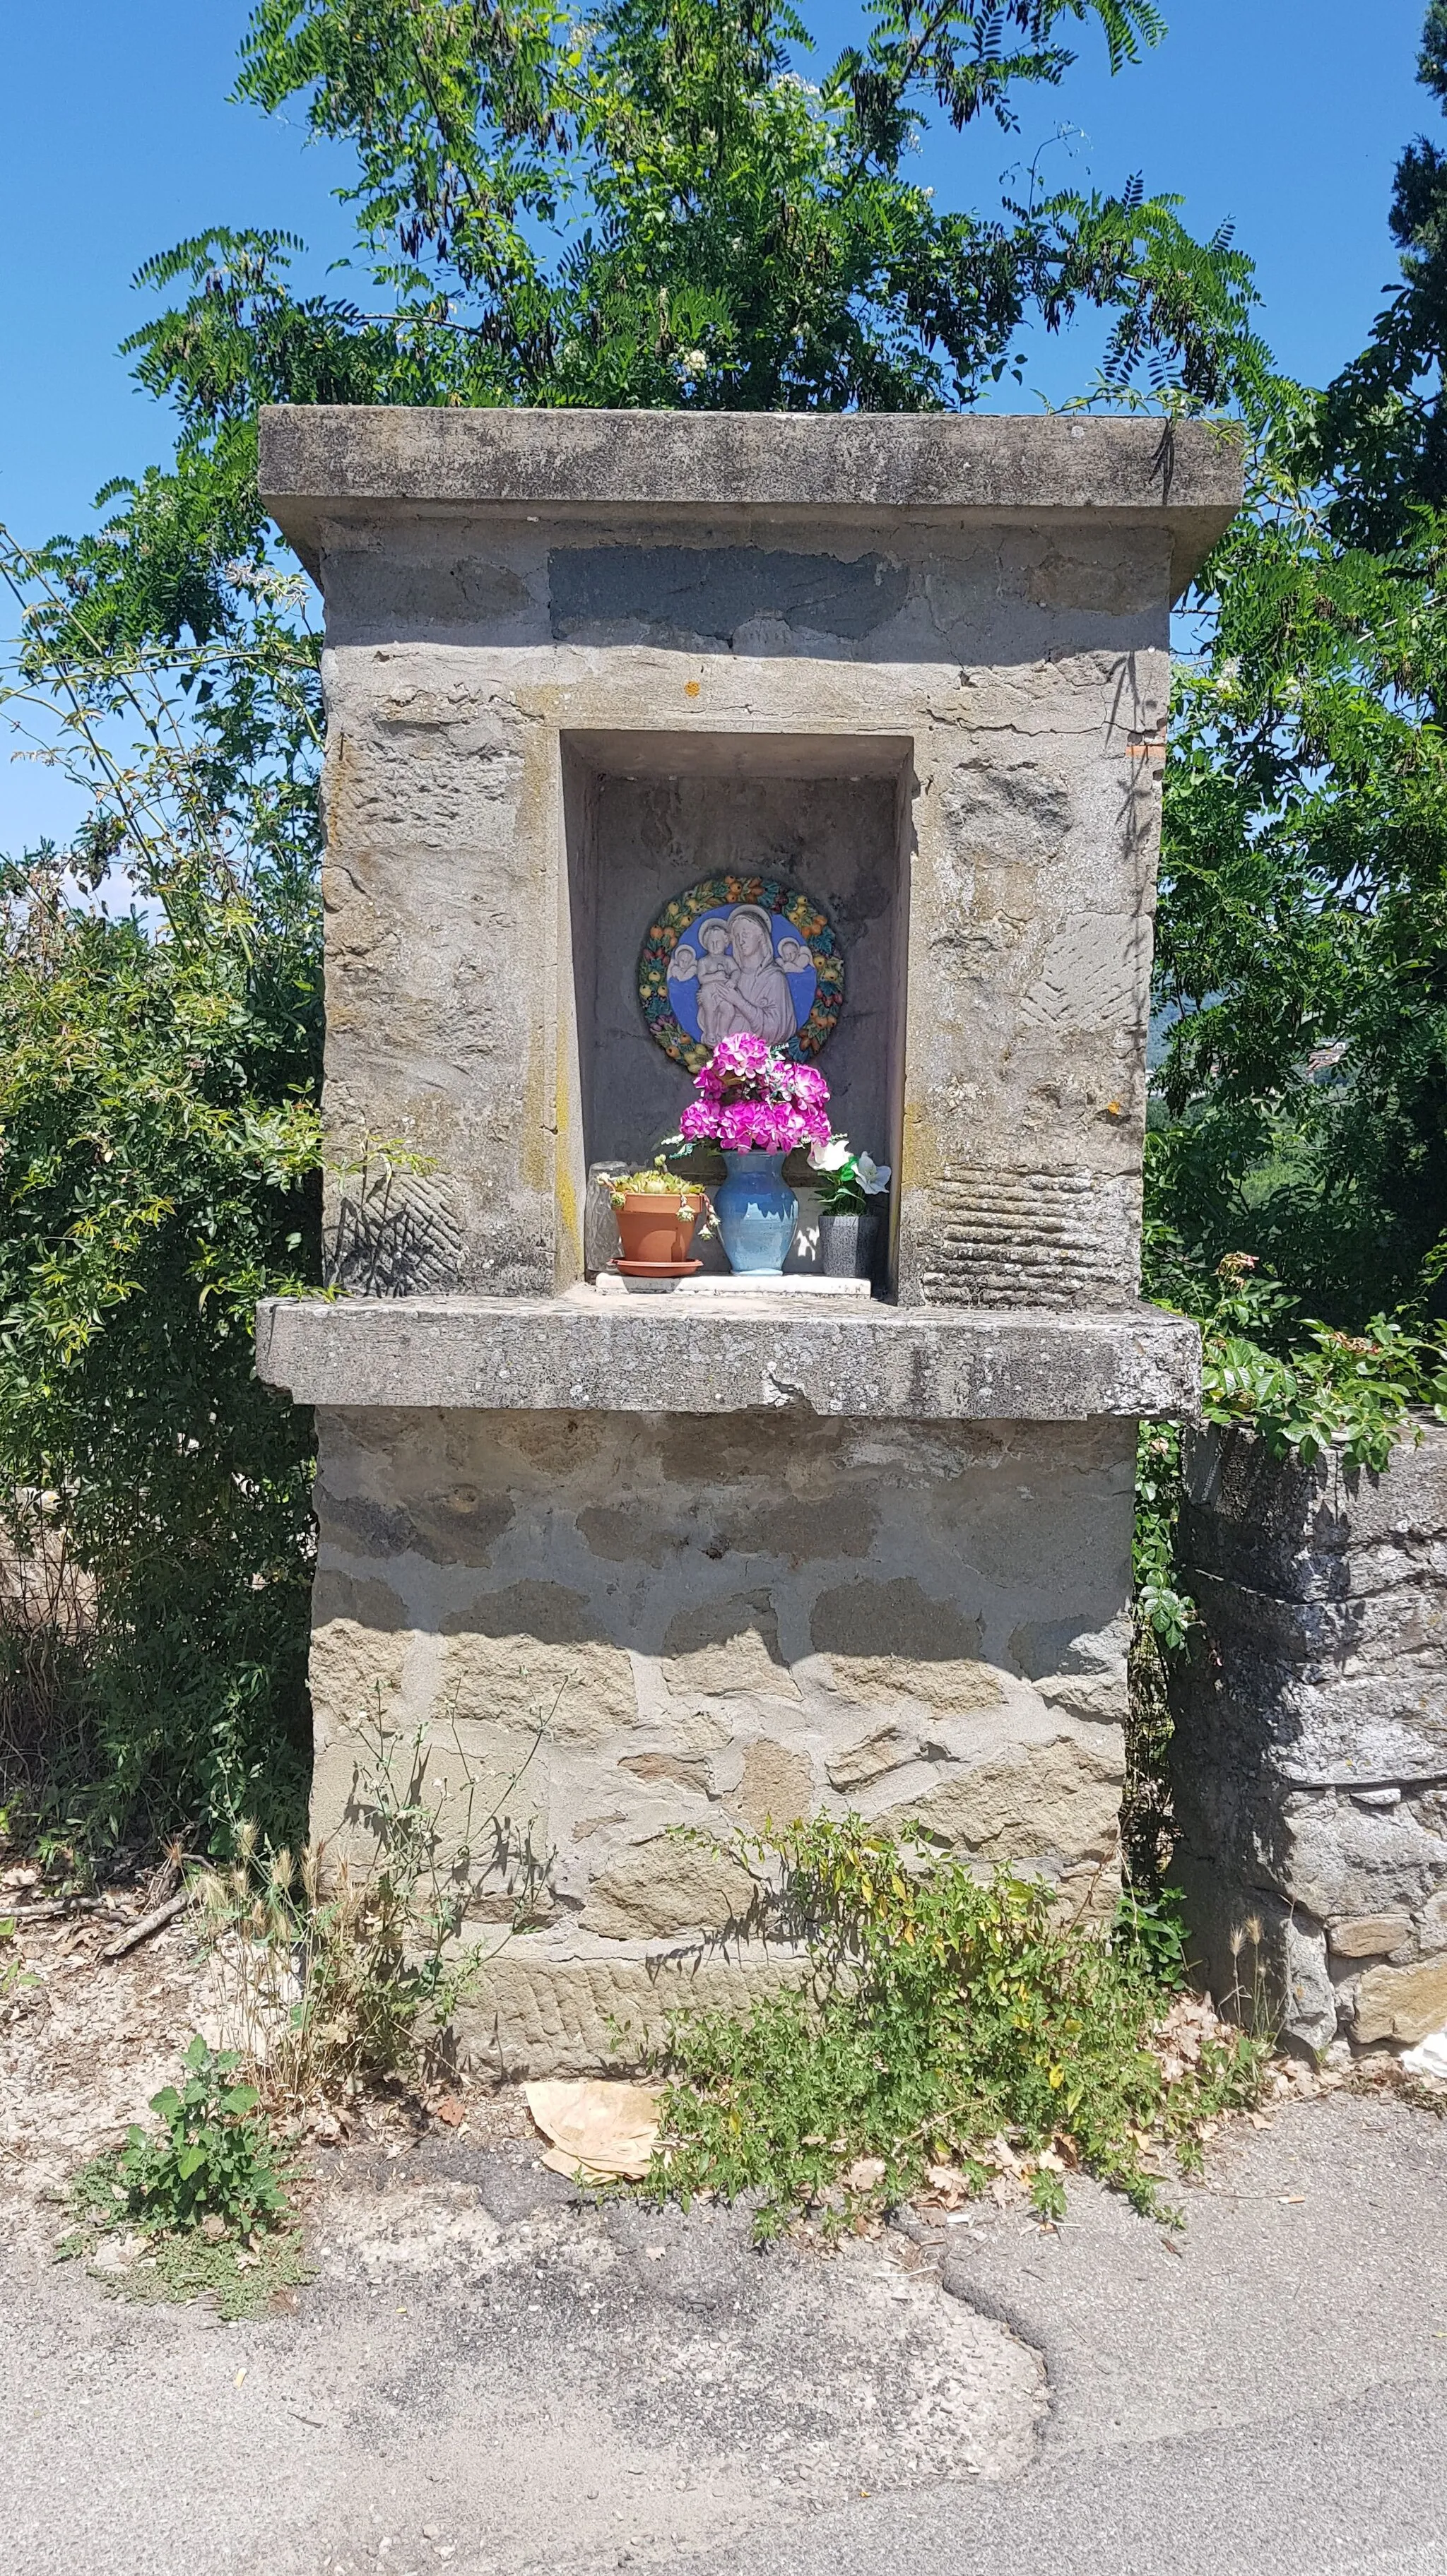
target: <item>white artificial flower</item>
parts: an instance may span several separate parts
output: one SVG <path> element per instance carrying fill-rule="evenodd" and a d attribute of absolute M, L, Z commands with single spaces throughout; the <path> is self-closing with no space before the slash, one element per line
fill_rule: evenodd
<path fill-rule="evenodd" d="M 809 1160 L 814 1169 L 829 1172 L 838 1171 L 848 1159 L 850 1151 L 847 1137 L 840 1135 L 831 1135 L 824 1144 L 812 1143 L 809 1152 Z"/>
<path fill-rule="evenodd" d="M 891 1175 L 890 1167 L 877 1165 L 867 1153 L 860 1153 L 855 1159 L 855 1176 L 862 1191 L 867 1195 L 877 1195 L 887 1190 Z"/>

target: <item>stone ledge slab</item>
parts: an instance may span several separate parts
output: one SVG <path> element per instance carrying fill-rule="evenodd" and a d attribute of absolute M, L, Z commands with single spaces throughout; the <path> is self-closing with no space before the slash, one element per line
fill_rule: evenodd
<path fill-rule="evenodd" d="M 361 508 L 370 521 L 415 506 L 461 510 L 529 505 L 552 511 L 606 507 L 696 515 L 699 507 L 865 514 L 914 512 L 1036 524 L 1050 515 L 1167 527 L 1172 541 L 1171 584 L 1177 594 L 1242 505 L 1242 445 L 1232 432 L 1204 423 L 971 415 L 792 415 L 314 405 L 268 407 L 261 413 L 259 479 L 262 499 L 308 564 L 318 561 L 322 522 Z"/>
<path fill-rule="evenodd" d="M 303 1404 L 323 1406 L 708 1414 L 803 1407 L 825 1417 L 987 1421 L 1080 1421 L 1096 1417 L 1190 1417 L 1199 1405 L 1199 1338 L 1194 1325 L 1148 1306 L 1070 1315 L 1043 1311 L 894 1308 L 801 1312 L 802 1300 L 753 1298 L 734 1311 L 683 1311 L 670 1301 L 607 1300 L 582 1288 L 552 1300 L 462 1297 L 263 1300 L 257 1309 L 256 1374 Z"/>

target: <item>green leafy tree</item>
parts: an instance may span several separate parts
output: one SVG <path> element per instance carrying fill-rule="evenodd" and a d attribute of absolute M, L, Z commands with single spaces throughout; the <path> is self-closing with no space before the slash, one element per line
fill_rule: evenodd
<path fill-rule="evenodd" d="M 1203 248 L 1180 226 L 1174 199 L 1058 193 L 984 214 L 943 211 L 905 166 L 931 115 L 963 134 L 984 119 L 1011 130 L 1022 90 L 1060 85 L 1075 59 L 1062 36 L 1094 20 L 1117 70 L 1164 32 L 1149 0 L 873 0 L 863 34 L 815 85 L 795 68 L 810 39 L 800 17 L 776 0 L 616 0 L 582 23 L 542 0 L 260 0 L 246 37 L 239 94 L 272 111 L 301 100 L 312 131 L 354 145 L 359 235 L 379 281 L 393 292 L 401 365 L 430 373 L 439 400 L 759 409 L 907 409 L 969 402 L 1004 373 L 1027 313 L 1056 330 L 1084 303 L 1115 314 L 1106 372 L 1123 382 L 1140 365 L 1214 400 L 1240 364 L 1250 268 L 1223 237 Z"/>
<path fill-rule="evenodd" d="M 1290 386 L 1257 387 L 1254 491 L 1202 578 L 1207 645 L 1179 671 L 1166 791 L 1156 1002 L 1167 1033 L 1150 1149 L 1158 1261 L 1208 1277 L 1225 1254 L 1242 1250 L 1274 1266 L 1290 1293 L 1273 1338 L 1283 1348 L 1295 1306 L 1351 1329 L 1400 1300 L 1436 1311 L 1447 1205 L 1447 518 L 1441 402 L 1447 296 L 1447 158 L 1419 139 L 1399 162 L 1391 220 L 1404 275 L 1362 354 L 1320 397 Z M 1421 77 L 1438 99 L 1447 98 L 1447 7 L 1434 0 L 1427 13 Z"/>
<path fill-rule="evenodd" d="M 1417 137 L 1398 159 L 1389 225 L 1401 257 L 1401 281 L 1377 319 L 1365 351 L 1331 384 L 1320 404 L 1309 454 L 1333 494 L 1329 521 L 1338 540 L 1389 552 L 1408 534 L 1421 504 L 1435 511 L 1447 506 L 1447 413 L 1444 409 L 1443 355 L 1447 345 L 1447 153 L 1429 138 Z M 1425 19 L 1418 77 L 1440 106 L 1447 107 L 1447 0 L 1430 0 Z"/>
<path fill-rule="evenodd" d="M 116 519 L 93 540 L 0 558 L 22 614 L 21 645 L 4 692 L 10 709 L 88 796 L 68 851 L 45 848 L 0 868 L 0 1483 L 11 1543 L 23 1559 L 66 1560 L 81 1607 L 60 1734 L 37 1742 L 11 1687 L 8 1753 L 51 1823 L 98 1840 L 186 1828 L 225 1842 L 242 1813 L 261 1813 L 278 1832 L 294 1823 L 304 1775 L 304 1640 L 310 1545 L 308 1423 L 272 1403 L 251 1369 L 255 1297 L 317 1275 L 317 1083 L 321 1026 L 314 777 L 319 720 L 314 650 L 295 577 L 276 578 L 259 557 L 224 563 L 225 515 L 176 530 L 195 488 L 158 475 L 126 490 Z M 25 1677 L 28 1640 L 13 1620 L 0 1633 L 12 1683 Z"/>
<path fill-rule="evenodd" d="M 1168 1023 L 1150 1151 L 1154 1212 L 1205 1269 L 1236 1248 L 1267 1258 L 1313 1311 L 1350 1324 L 1411 1293 L 1447 1222 L 1447 752 L 1439 719 L 1447 668 L 1442 582 L 1447 521 L 1424 520 L 1390 557 L 1337 543 L 1320 492 L 1302 492 L 1270 458 L 1258 505 L 1229 535 L 1212 566 L 1213 629 L 1207 650 L 1179 674 L 1166 788 L 1156 999 Z"/>

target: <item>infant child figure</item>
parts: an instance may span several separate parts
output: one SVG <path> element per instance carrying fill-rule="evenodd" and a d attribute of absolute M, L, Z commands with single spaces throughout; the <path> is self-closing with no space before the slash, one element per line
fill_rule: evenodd
<path fill-rule="evenodd" d="M 710 1048 L 735 1031 L 737 1021 L 731 993 L 740 971 L 730 952 L 730 933 L 725 920 L 704 920 L 697 934 L 701 953 L 697 967 L 699 1035 Z"/>

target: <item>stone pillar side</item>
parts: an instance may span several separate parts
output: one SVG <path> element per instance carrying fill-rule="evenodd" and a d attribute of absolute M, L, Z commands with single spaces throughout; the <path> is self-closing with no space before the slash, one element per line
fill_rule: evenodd
<path fill-rule="evenodd" d="M 717 1836 L 821 1812 L 924 1827 L 937 1847 L 983 1868 L 1007 1862 L 1047 1876 L 1072 1908 L 1111 1902 L 1123 1766 L 1134 1432 L 1124 1420 L 1063 1426 L 834 1422 L 760 1414 L 702 1417 L 323 1410 L 312 1677 L 317 1733 L 312 1827 L 332 1851 L 366 1857 L 367 1774 L 426 1752 L 428 1795 L 441 1798 L 445 1864 L 463 1869 L 475 1934 L 498 1953 L 462 2026 L 478 2060 L 533 2074 L 608 2062 L 610 2014 L 642 2031 L 681 1991 L 718 2000 L 794 1970 L 748 1937 L 750 1882 L 736 1860 L 674 1836 L 680 1824 Z"/>
<path fill-rule="evenodd" d="M 1182 1840 L 1177 1862 L 1203 1964 L 1217 2000 L 1276 2020 L 1297 2045 L 1318 2051 L 1342 2033 L 1357 2047 L 1414 2042 L 1447 2019 L 1447 1429 L 1429 1424 L 1419 1447 L 1403 1441 L 1382 1476 L 1346 1471 L 1335 1457 L 1308 1468 L 1272 1458 L 1254 1434 L 1208 1430 L 1188 1436 L 1181 1548 L 1203 1627 L 1174 1685 L 1173 1786 Z"/>

